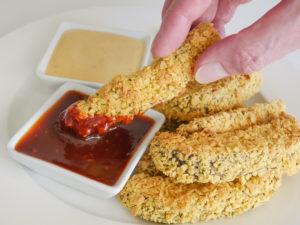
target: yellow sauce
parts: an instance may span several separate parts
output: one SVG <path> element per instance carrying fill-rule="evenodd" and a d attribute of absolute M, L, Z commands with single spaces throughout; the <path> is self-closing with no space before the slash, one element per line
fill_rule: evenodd
<path fill-rule="evenodd" d="M 144 53 L 145 45 L 145 41 L 120 35 L 113 34 L 95 31 L 81 30 L 71 30 L 64 33 L 58 43 L 52 55 L 45 74 L 61 77 L 95 82 L 106 83 L 115 75 L 120 73 L 124 74 L 128 74 L 136 71 L 140 68 Z"/>

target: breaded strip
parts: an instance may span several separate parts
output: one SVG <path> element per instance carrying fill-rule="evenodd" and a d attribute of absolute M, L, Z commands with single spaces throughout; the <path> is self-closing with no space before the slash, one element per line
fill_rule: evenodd
<path fill-rule="evenodd" d="M 157 170 L 149 152 L 146 152 L 143 156 L 139 162 L 137 167 L 136 168 L 134 172 L 137 174 L 138 173 L 146 173 L 152 176 L 160 175 L 161 176 L 165 176 L 161 171 Z"/>
<path fill-rule="evenodd" d="M 280 179 L 269 173 L 265 174 L 261 177 L 256 176 L 249 179 L 243 184 L 238 180 L 231 182 L 219 184 L 205 184 L 197 183 L 189 184 L 175 183 L 174 179 L 160 175 L 153 167 L 153 164 L 149 158 L 146 161 L 142 160 L 137 170 L 139 173 L 134 175 L 130 178 L 118 197 L 122 204 L 131 211 L 133 216 L 138 216 L 150 221 L 162 223 L 188 223 L 200 221 L 204 222 L 209 220 L 235 216 L 260 205 L 271 197 L 280 185 Z"/>
<path fill-rule="evenodd" d="M 168 120 L 189 121 L 197 117 L 206 116 L 222 111 L 226 111 L 241 105 L 252 96 L 258 92 L 262 83 L 262 76 L 260 72 L 249 75 L 239 75 L 231 76 L 215 82 L 205 85 L 200 84 L 195 81 L 190 82 L 187 86 L 186 91 L 169 101 L 156 105 L 154 109 L 164 114 Z"/>
<path fill-rule="evenodd" d="M 87 101 L 81 101 L 76 105 L 82 114 L 87 114 L 90 116 L 97 115 L 112 116 L 131 116 L 139 114 L 159 103 L 170 100 L 183 91 L 189 81 L 193 80 L 193 69 L 195 61 L 200 54 L 208 47 L 220 39 L 218 34 L 211 23 L 201 23 L 189 33 L 188 37 L 180 48 L 170 55 L 164 58 L 157 58 L 150 65 L 135 73 L 128 75 L 118 75 L 94 94 L 89 97 Z"/>
<path fill-rule="evenodd" d="M 272 100 L 270 103 L 258 104 L 244 108 L 240 108 L 226 112 L 221 112 L 211 116 L 206 117 L 196 118 L 187 124 L 180 125 L 177 129 L 177 133 L 183 135 L 187 135 L 196 132 L 203 131 L 204 129 L 213 132 L 217 132 L 219 133 L 237 129 L 242 129 L 251 126 L 251 125 L 265 123 L 277 117 L 282 113 L 285 112 L 285 105 L 283 101 L 279 100 Z"/>
<path fill-rule="evenodd" d="M 165 121 L 160 130 L 158 131 L 163 132 L 169 131 L 167 132 L 172 132 L 176 131 L 177 128 L 182 125 L 188 122 L 184 121 L 180 121 L 170 120 L 168 121 L 169 120 Z"/>
<path fill-rule="evenodd" d="M 215 120 L 210 118 L 206 118 L 207 122 L 213 122 L 209 125 L 204 123 L 200 124 L 209 128 L 191 133 L 187 132 L 177 133 L 163 132 L 159 134 L 152 140 L 150 150 L 153 160 L 157 169 L 163 172 L 167 176 L 175 178 L 177 182 L 186 183 L 199 182 L 204 183 L 208 182 L 217 183 L 232 181 L 237 178 L 242 177 L 246 179 L 252 176 L 261 175 L 272 169 L 272 173 L 278 173 L 283 169 L 289 174 L 294 174 L 296 168 L 300 167 L 300 127 L 295 119 L 283 113 L 276 117 L 276 114 L 282 110 L 279 103 L 278 107 L 273 107 L 276 102 L 269 104 L 254 106 L 255 110 L 251 106 L 249 111 L 243 109 L 233 110 L 228 117 L 224 112 L 223 116 L 232 119 L 223 127 L 222 114 L 218 115 L 220 120 Z M 215 130 L 211 131 L 209 129 L 213 128 L 213 124 L 216 124 Z M 225 132 L 218 132 L 218 128 L 225 130 Z"/>

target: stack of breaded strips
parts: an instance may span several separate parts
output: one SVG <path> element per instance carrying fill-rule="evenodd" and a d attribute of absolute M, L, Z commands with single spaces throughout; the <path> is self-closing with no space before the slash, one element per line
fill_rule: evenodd
<path fill-rule="evenodd" d="M 164 114 L 166 118 L 166 122 L 164 125 L 163 130 L 173 131 L 177 128 L 179 124 L 189 122 L 194 118 L 211 115 L 217 112 L 226 111 L 235 108 L 241 107 L 243 103 L 259 91 L 262 84 L 262 76 L 260 72 L 258 72 L 248 75 L 237 75 L 228 77 L 216 82 L 206 85 L 200 84 L 195 81 L 188 82 L 186 89 L 176 97 L 169 101 L 154 106 L 154 109 Z"/>
<path fill-rule="evenodd" d="M 285 104 L 281 101 L 275 100 L 269 103 L 259 104 L 245 108 L 241 107 L 244 102 L 259 91 L 262 81 L 260 72 L 248 75 L 237 75 L 206 85 L 198 84 L 192 80 L 188 82 L 186 87 L 175 98 L 156 105 L 154 109 L 164 113 L 167 119 L 164 131 L 157 133 L 151 143 L 149 152 L 145 154 L 136 169 L 134 174 L 129 180 L 119 195 L 119 199 L 123 205 L 131 211 L 132 215 L 151 221 L 162 223 L 188 223 L 230 217 L 256 207 L 269 199 L 280 186 L 282 174 L 294 175 L 300 167 L 300 128 L 296 120 L 285 113 Z M 211 25 L 202 25 L 212 29 Z M 205 43 L 201 46 L 210 46 Z"/>
<path fill-rule="evenodd" d="M 150 152 L 145 154 L 138 166 L 135 174 L 131 177 L 122 191 L 119 195 L 119 199 L 125 207 L 131 210 L 132 215 L 141 217 L 147 220 L 163 223 L 188 223 L 230 217 L 256 207 L 269 199 L 280 186 L 282 174 L 294 175 L 300 167 L 300 127 L 295 119 L 285 113 L 285 106 L 283 102 L 274 100 L 270 103 L 260 104 L 246 108 L 239 108 L 205 117 L 195 118 L 187 124 L 180 125 L 175 132 L 162 132 L 157 134 L 151 143 Z"/>

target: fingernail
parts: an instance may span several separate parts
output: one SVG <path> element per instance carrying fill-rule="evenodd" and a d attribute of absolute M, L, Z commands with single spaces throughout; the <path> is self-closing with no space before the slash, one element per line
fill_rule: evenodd
<path fill-rule="evenodd" d="M 212 63 L 205 64 L 198 69 L 195 75 L 195 80 L 201 84 L 207 84 L 215 81 L 230 75 L 225 71 L 225 70 L 222 65 L 218 62 L 210 62 Z"/>

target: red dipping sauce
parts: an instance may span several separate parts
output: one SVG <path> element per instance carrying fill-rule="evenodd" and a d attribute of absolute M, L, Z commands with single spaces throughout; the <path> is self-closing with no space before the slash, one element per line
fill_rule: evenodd
<path fill-rule="evenodd" d="M 73 133 L 62 130 L 60 124 L 58 117 L 61 112 L 72 103 L 87 98 L 87 95 L 76 91 L 68 91 L 47 111 L 40 118 L 20 140 L 16 145 L 15 149 L 19 152 L 47 161 L 92 179 L 111 186 L 116 183 L 135 151 L 155 122 L 150 118 L 145 116 L 136 116 L 131 123 L 126 125 L 122 124 L 118 124 L 107 133 L 100 135 L 92 136 L 86 139 L 82 139 Z"/>

